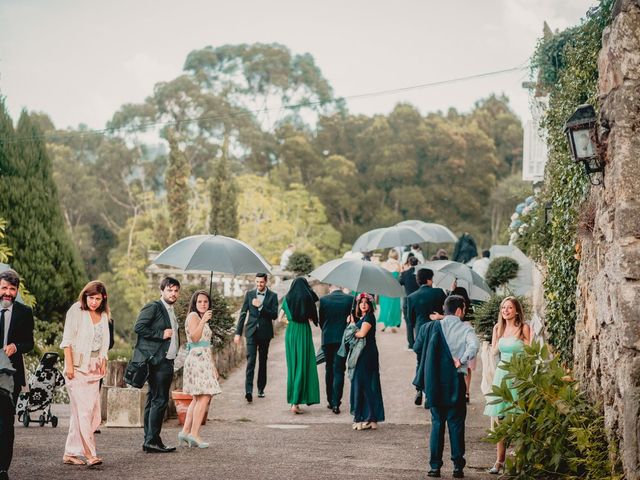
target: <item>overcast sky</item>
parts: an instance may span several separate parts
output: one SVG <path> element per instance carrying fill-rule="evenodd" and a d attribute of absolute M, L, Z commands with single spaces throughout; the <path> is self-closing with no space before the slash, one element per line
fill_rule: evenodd
<path fill-rule="evenodd" d="M 4 95 L 14 121 L 22 108 L 49 113 L 57 127 L 77 126 L 80 122 L 99 130 L 122 104 L 143 101 L 158 81 L 171 80 L 180 74 L 187 53 L 198 48 L 228 44 L 262 42 L 280 42 L 296 53 L 310 52 L 339 97 L 422 84 L 526 65 L 546 20 L 554 31 L 577 24 L 596 0 L 459 0 L 455 1 L 409 0 L 315 0 L 236 0 L 230 1 L 198 0 L 0 0 L 0 95 Z M 516 113 L 522 118 L 528 113 L 528 94 L 520 85 L 529 78 L 526 70 L 471 81 L 346 102 L 351 113 L 388 113 L 400 100 L 414 104 L 422 113 L 454 107 L 467 112 L 477 100 L 493 92 L 507 94 Z"/>

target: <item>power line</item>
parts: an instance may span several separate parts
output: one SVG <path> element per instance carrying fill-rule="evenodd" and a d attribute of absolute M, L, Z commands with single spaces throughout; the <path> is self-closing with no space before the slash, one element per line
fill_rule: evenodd
<path fill-rule="evenodd" d="M 175 126 L 204 121 L 216 121 L 279 111 L 292 110 L 316 106 L 321 106 L 331 102 L 321 101 L 309 101 L 284 106 L 241 111 L 236 113 L 221 115 L 206 115 L 180 120 L 147 122 L 132 126 L 77 131 L 47 135 L 18 137 L 8 141 L 0 139 L 0 143 L 8 144 L 26 141 L 34 141 L 38 139 L 51 140 L 57 140 L 71 137 L 109 133 L 111 134 L 122 131 L 130 133 L 137 132 L 142 132 L 152 127 Z M 449 79 L 396 88 L 351 95 L 335 98 L 332 102 L 364 99 L 401 93 L 409 91 L 435 87 L 468 81 L 520 71 L 527 67 L 518 66 L 505 69 Z"/>

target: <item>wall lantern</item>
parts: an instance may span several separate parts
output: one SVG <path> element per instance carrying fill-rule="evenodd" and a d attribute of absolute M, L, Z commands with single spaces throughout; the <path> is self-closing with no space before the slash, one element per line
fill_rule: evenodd
<path fill-rule="evenodd" d="M 602 184 L 602 180 L 598 178 L 594 181 L 592 174 L 599 172 L 604 172 L 604 166 L 599 157 L 597 147 L 596 114 L 593 106 L 586 104 L 579 106 L 566 122 L 564 128 L 564 132 L 567 136 L 573 161 L 577 163 L 582 162 L 592 185 L 598 185 Z"/>
<path fill-rule="evenodd" d="M 546 202 L 544 206 L 544 221 L 545 225 L 547 225 L 551 224 L 552 218 L 552 202 Z"/>

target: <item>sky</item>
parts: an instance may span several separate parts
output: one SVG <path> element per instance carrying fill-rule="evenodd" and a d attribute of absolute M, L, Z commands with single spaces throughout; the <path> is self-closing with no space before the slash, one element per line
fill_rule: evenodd
<path fill-rule="evenodd" d="M 154 83 L 178 77 L 188 52 L 208 46 L 256 42 L 285 44 L 294 54 L 310 52 L 337 95 L 342 97 L 413 86 L 523 66 L 522 70 L 485 78 L 347 101 L 350 113 L 388 114 L 398 102 L 410 102 L 424 114 L 453 107 L 466 113 L 476 101 L 493 93 L 507 95 L 516 114 L 523 120 L 528 116 L 528 93 L 521 84 L 529 78 L 528 62 L 546 21 L 554 31 L 577 25 L 596 0 L 459 0 L 455 1 L 409 0 L 327 0 L 311 2 L 307 0 L 182 0 L 178 1 L 160 0 L 0 0 L 0 90 L 15 121 L 22 109 L 47 113 L 58 128 L 75 127 L 82 123 L 93 129 L 101 129 L 123 103 L 141 103 L 153 90 Z"/>

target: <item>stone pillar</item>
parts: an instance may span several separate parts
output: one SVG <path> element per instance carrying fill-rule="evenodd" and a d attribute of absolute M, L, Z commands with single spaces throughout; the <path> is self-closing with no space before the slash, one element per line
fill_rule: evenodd
<path fill-rule="evenodd" d="M 582 255 L 578 280 L 576 337 L 574 346 L 575 372 L 592 399 L 603 402 L 606 427 L 612 436 L 618 439 L 623 467 L 628 480 L 640 480 L 640 200 L 640 3 L 636 0 L 618 0 L 614 8 L 612 24 L 604 31 L 602 49 L 598 57 L 599 80 L 599 121 L 602 152 L 606 162 L 603 187 L 593 187 L 584 208 L 581 230 Z"/>

